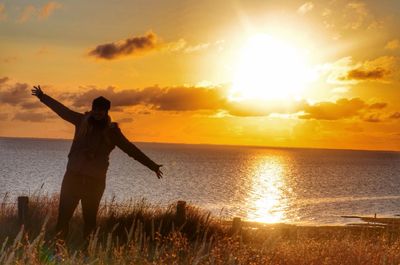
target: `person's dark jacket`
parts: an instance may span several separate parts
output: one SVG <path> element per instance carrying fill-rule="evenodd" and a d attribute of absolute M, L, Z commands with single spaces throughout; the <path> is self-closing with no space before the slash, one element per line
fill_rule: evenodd
<path fill-rule="evenodd" d="M 109 163 L 109 153 L 117 146 L 131 157 L 143 164 L 153 171 L 157 171 L 159 166 L 148 157 L 125 137 L 122 133 L 117 123 L 113 122 L 102 134 L 102 130 L 95 127 L 89 137 L 78 137 L 78 133 L 83 119 L 88 113 L 84 114 L 73 111 L 51 97 L 45 94 L 44 94 L 38 99 L 59 115 L 63 119 L 73 124 L 75 128 L 74 138 L 72 144 L 68 157 L 67 172 L 74 173 L 79 173 L 83 175 L 92 176 L 96 178 L 105 178 Z"/>

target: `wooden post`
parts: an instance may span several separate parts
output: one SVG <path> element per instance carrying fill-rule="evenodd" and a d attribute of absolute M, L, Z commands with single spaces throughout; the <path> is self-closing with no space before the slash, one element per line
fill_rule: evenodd
<path fill-rule="evenodd" d="M 241 229 L 241 218 L 237 217 L 235 217 L 234 219 L 233 217 L 232 226 L 232 233 L 235 234 L 239 233 Z"/>
<path fill-rule="evenodd" d="M 18 199 L 18 218 L 20 225 L 25 224 L 26 224 L 28 213 L 28 209 L 29 200 L 28 196 L 19 196 Z"/>
<path fill-rule="evenodd" d="M 177 225 L 182 225 L 186 220 L 186 201 L 179 201 L 177 202 L 176 217 L 176 221 Z"/>

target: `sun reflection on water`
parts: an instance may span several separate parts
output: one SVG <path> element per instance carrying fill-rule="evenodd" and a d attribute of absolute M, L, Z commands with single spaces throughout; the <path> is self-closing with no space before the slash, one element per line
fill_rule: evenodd
<path fill-rule="evenodd" d="M 287 206 L 287 201 L 282 191 L 285 187 L 283 176 L 284 167 L 281 161 L 275 157 L 268 157 L 258 161 L 257 162 L 253 175 L 252 182 L 252 186 L 247 199 L 247 220 L 268 223 L 274 223 L 283 222 L 285 219 L 285 210 Z"/>

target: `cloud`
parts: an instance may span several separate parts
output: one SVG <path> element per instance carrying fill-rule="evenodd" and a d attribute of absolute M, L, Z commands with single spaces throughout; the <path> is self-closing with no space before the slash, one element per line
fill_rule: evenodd
<path fill-rule="evenodd" d="M 41 9 L 38 14 L 38 18 L 41 19 L 45 19 L 49 17 L 55 10 L 61 8 L 62 6 L 61 4 L 57 2 L 52 1 L 44 5 Z"/>
<path fill-rule="evenodd" d="M 13 120 L 27 121 L 32 122 L 42 122 L 50 118 L 54 118 L 55 116 L 48 113 L 42 113 L 27 111 L 25 112 L 18 112 L 14 115 Z"/>
<path fill-rule="evenodd" d="M 326 28 L 333 30 L 333 39 L 337 40 L 346 34 L 351 34 L 355 31 L 360 30 L 368 30 L 382 28 L 384 27 L 385 18 L 376 13 L 375 9 L 370 7 L 363 1 L 334 0 L 336 1 L 328 1 L 324 6 L 324 8 L 321 13 L 322 18 L 322 22 Z"/>
<path fill-rule="evenodd" d="M 381 80 L 385 78 L 386 76 L 390 74 L 390 71 L 382 68 L 380 67 L 376 67 L 378 68 L 368 70 L 366 69 L 354 69 L 349 71 L 346 75 L 341 77 L 342 80 Z"/>
<path fill-rule="evenodd" d="M 7 15 L 5 11 L 5 7 L 3 3 L 0 3 L 0 21 L 3 21 L 7 19 Z"/>
<path fill-rule="evenodd" d="M 37 11 L 35 7 L 32 5 L 27 5 L 23 10 L 18 19 L 18 22 L 21 23 L 28 21 L 30 18 L 34 16 Z"/>
<path fill-rule="evenodd" d="M 9 79 L 8 77 L 4 77 L 0 78 L 0 85 L 7 82 Z"/>
<path fill-rule="evenodd" d="M 391 114 L 389 118 L 392 119 L 400 119 L 400 112 L 393 112 L 395 113 Z"/>
<path fill-rule="evenodd" d="M 36 18 L 39 20 L 44 20 L 48 18 L 55 10 L 60 8 L 63 6 L 59 3 L 54 1 L 51 1 L 41 7 L 36 7 L 32 5 L 28 5 L 24 7 L 17 21 L 17 22 L 22 23 L 26 22 L 32 18 Z"/>
<path fill-rule="evenodd" d="M 307 2 L 305 3 L 298 8 L 297 11 L 299 14 L 304 15 L 309 12 L 314 8 L 314 4 L 311 2 Z"/>
<path fill-rule="evenodd" d="M 7 63 L 12 63 L 18 60 L 18 57 L 14 56 L 8 56 L 10 57 L 5 57 L 1 59 L 2 62 Z"/>
<path fill-rule="evenodd" d="M 385 45 L 385 49 L 390 50 L 396 50 L 400 48 L 400 40 L 396 39 L 390 41 Z"/>
<path fill-rule="evenodd" d="M 332 120 L 336 120 L 355 116 L 361 110 L 365 108 L 366 104 L 360 99 L 356 98 L 349 100 L 344 98 L 338 100 L 335 102 L 319 102 L 313 105 L 309 105 L 305 106 L 304 111 L 306 114 L 300 116 L 300 118 L 305 119 L 309 119 Z"/>
<path fill-rule="evenodd" d="M 35 101 L 31 101 L 25 102 L 20 103 L 20 106 L 24 109 L 35 109 L 42 108 L 44 107 L 43 103 L 39 102 L 41 101 L 36 100 Z"/>
<path fill-rule="evenodd" d="M 89 108 L 92 100 L 101 95 L 107 98 L 111 101 L 111 110 L 115 111 L 116 108 L 123 109 L 127 107 L 140 106 L 146 107 L 158 111 L 173 111 L 177 112 L 194 111 L 203 111 L 203 114 L 210 115 L 227 116 L 248 117 L 267 116 L 271 114 L 282 114 L 303 119 L 330 120 L 336 120 L 354 118 L 371 122 L 387 107 L 387 103 L 381 102 L 367 103 L 361 99 L 357 98 L 350 99 L 342 98 L 334 102 L 319 102 L 312 104 L 305 101 L 295 101 L 284 104 L 275 102 L 253 101 L 255 100 L 238 102 L 227 100 L 226 86 L 204 87 L 161 87 L 156 86 L 140 89 L 129 89 L 117 91 L 115 87 L 110 87 L 103 89 L 92 87 L 83 93 L 63 95 L 62 98 L 69 100 L 74 107 L 81 108 Z"/>
<path fill-rule="evenodd" d="M 379 102 L 371 104 L 367 104 L 362 100 L 358 98 L 348 99 L 342 98 L 334 102 L 319 102 L 313 105 L 305 105 L 303 111 L 306 113 L 298 116 L 303 119 L 332 120 L 337 120 L 350 118 L 357 117 L 361 118 L 366 121 L 372 121 L 377 122 L 379 117 L 377 113 L 371 113 L 371 111 L 384 109 L 387 105 L 387 103 Z"/>
<path fill-rule="evenodd" d="M 215 117 L 233 116 L 240 117 L 250 117 L 276 115 L 283 115 L 289 118 L 324 120 L 336 120 L 354 118 L 365 121 L 375 122 L 397 118 L 395 114 L 389 117 L 389 114 L 382 112 L 388 107 L 386 102 L 377 102 L 367 103 L 361 99 L 357 98 L 350 99 L 342 98 L 334 102 L 318 102 L 312 105 L 306 101 L 295 101 L 284 104 L 276 102 L 254 101 L 229 101 L 227 97 L 229 86 L 225 85 L 205 87 L 193 86 L 186 86 L 164 87 L 154 86 L 141 89 L 133 89 L 117 90 L 113 85 L 103 89 L 94 86 L 80 87 L 80 93 L 59 93 L 52 96 L 67 106 L 71 106 L 78 111 L 82 111 L 91 107 L 92 100 L 101 95 L 111 100 L 111 111 L 125 111 L 126 107 L 140 107 L 134 110 L 136 114 L 150 114 L 150 111 L 193 112 L 204 115 L 216 115 Z M 20 108 L 14 119 L 30 121 L 42 121 L 51 116 L 39 115 L 45 106 L 30 94 L 28 84 L 22 83 L 9 84 L 3 82 L 0 86 L 0 103 Z M 28 117 L 28 113 L 33 113 L 32 117 Z M 122 122 L 131 122 L 128 118 Z M 7 78 L 1 78 L 0 80 L 7 80 Z"/>
<path fill-rule="evenodd" d="M 11 106 L 18 106 L 23 109 L 27 109 L 29 110 L 43 108 L 44 106 L 36 97 L 31 96 L 30 86 L 25 83 L 17 83 L 8 85 L 5 83 L 9 80 L 8 77 L 0 78 L 0 104 L 7 104 Z"/>
<path fill-rule="evenodd" d="M 187 45 L 187 42 L 183 39 L 179 39 L 178 41 L 166 43 L 162 45 L 162 50 L 171 52 L 175 52 L 183 50 Z"/>
<path fill-rule="evenodd" d="M 202 51 L 213 47 L 214 48 L 218 49 L 219 51 L 223 50 L 223 46 L 225 42 L 224 40 L 216 40 L 218 41 L 204 43 L 200 43 L 195 45 L 185 45 L 184 49 L 182 49 L 184 53 L 190 53 Z"/>
<path fill-rule="evenodd" d="M 56 117 L 50 114 L 52 113 L 41 113 L 36 111 L 44 108 L 44 106 L 37 98 L 32 96 L 30 89 L 31 86 L 26 83 L 20 83 L 8 84 L 9 79 L 8 77 L 0 78 L 0 105 L 6 104 L 13 107 L 17 107 L 17 112 L 13 115 L 13 120 L 27 121 L 38 122 L 44 121 L 49 118 L 53 118 Z M 5 120 L 8 118 L 8 114 L 4 113 L 0 113 L 0 120 Z"/>
<path fill-rule="evenodd" d="M 198 44 L 193 46 L 189 46 L 184 49 L 184 53 L 189 53 L 196 52 L 202 50 L 204 50 L 210 47 L 211 44 L 209 43 L 200 43 L 202 44 Z"/>
<path fill-rule="evenodd" d="M 377 102 L 379 103 L 374 103 L 368 106 L 370 107 L 367 108 L 372 109 L 382 109 L 386 108 L 388 104 L 383 102 Z"/>
<path fill-rule="evenodd" d="M 28 89 L 28 84 L 24 83 L 16 83 L 6 89 L 2 86 L 1 88 L 0 86 L 0 103 L 3 103 L 12 105 L 16 105 L 32 97 L 29 92 Z"/>
<path fill-rule="evenodd" d="M 350 89 L 347 87 L 335 87 L 337 88 L 333 88 L 331 91 L 331 93 L 338 94 L 344 94 L 348 92 L 349 92 Z"/>
<path fill-rule="evenodd" d="M 369 122 L 375 123 L 380 122 L 384 121 L 383 120 L 379 114 L 370 114 L 363 118 L 364 121 Z"/>
<path fill-rule="evenodd" d="M 342 58 L 330 65 L 330 74 L 328 78 L 328 83 L 337 83 L 341 84 L 346 83 L 352 84 L 364 81 L 370 81 L 389 82 L 392 77 L 396 75 L 396 73 L 399 69 L 399 58 L 394 56 L 382 56 L 375 59 L 362 62 L 354 63 L 351 57 Z"/>
<path fill-rule="evenodd" d="M 171 88 L 167 88 L 160 91 L 161 93 L 150 99 L 148 103 L 155 105 L 157 109 L 162 110 L 175 110 L 179 111 L 196 110 L 203 110 L 205 109 L 212 110 L 224 105 L 226 102 L 226 100 L 219 90 L 214 88 L 189 87 L 173 87 Z"/>
<path fill-rule="evenodd" d="M 109 87 L 105 89 L 92 88 L 81 94 L 71 94 L 63 97 L 70 99 L 73 105 L 77 107 L 89 106 L 94 97 L 101 95 L 109 99 L 112 103 L 112 108 L 116 107 L 142 105 L 148 105 L 157 110 L 176 111 L 189 111 L 209 109 L 216 109 L 226 104 L 226 99 L 222 93 L 221 89 L 217 87 L 210 87 L 206 88 L 202 87 L 156 87 L 148 87 L 141 89 L 128 89 L 120 91 L 116 91 L 114 87 Z"/>
<path fill-rule="evenodd" d="M 345 28 L 349 28 L 354 30 L 359 28 L 363 25 L 370 14 L 365 3 L 361 2 L 351 2 L 347 4 L 346 9 L 350 15 L 347 16 L 348 20 L 348 22 L 345 27 Z"/>
<path fill-rule="evenodd" d="M 120 41 L 99 45 L 95 48 L 89 52 L 89 55 L 102 59 L 110 60 L 125 56 L 132 55 L 138 55 L 154 50 L 158 47 L 157 36 L 153 32 L 149 32 L 144 36 L 137 36 Z"/>

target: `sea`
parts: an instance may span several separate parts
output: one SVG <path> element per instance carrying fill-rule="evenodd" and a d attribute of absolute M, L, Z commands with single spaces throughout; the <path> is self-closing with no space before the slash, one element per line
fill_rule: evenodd
<path fill-rule="evenodd" d="M 347 224 L 356 220 L 343 218 L 342 215 L 356 215 L 385 217 L 400 214 L 400 152 L 285 148 L 147 143 L 133 143 L 153 160 L 163 166 L 164 177 L 160 179 L 150 170 L 116 147 L 111 154 L 103 202 L 112 201 L 120 202 L 141 201 L 165 207 L 181 200 L 209 212 L 217 218 L 226 218 L 240 217 L 245 220 L 269 223 L 282 223 L 304 225 L 334 225 Z M 52 139 L 12 138 L 1 137 L 0 142 L 0 201 L 14 202 L 17 196 L 53 195 L 59 192 L 66 167 L 68 154 L 72 141 Z"/>

